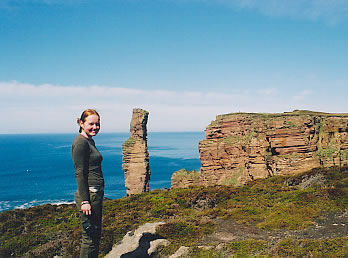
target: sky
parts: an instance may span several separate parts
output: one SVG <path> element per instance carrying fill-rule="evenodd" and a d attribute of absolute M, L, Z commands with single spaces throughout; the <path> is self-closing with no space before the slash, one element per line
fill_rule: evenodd
<path fill-rule="evenodd" d="M 101 115 L 102 132 L 128 132 L 133 108 L 142 108 L 150 112 L 148 124 L 148 131 L 203 131 L 217 115 L 236 112 L 261 112 L 278 113 L 301 109 L 339 113 L 348 113 L 348 1 L 343 0 L 104 0 L 0 0 L 0 105 L 2 119 L 0 133 L 72 133 L 78 130 L 76 120 L 84 109 L 95 108 Z"/>

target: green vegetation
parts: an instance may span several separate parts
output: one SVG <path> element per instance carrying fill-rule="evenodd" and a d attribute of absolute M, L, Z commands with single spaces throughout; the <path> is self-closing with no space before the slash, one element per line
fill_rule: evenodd
<path fill-rule="evenodd" d="M 333 157 L 333 154 L 339 151 L 338 148 L 337 148 L 333 146 L 329 146 L 328 148 L 323 149 L 319 149 L 315 154 L 315 156 L 321 160 L 325 159 L 329 159 Z"/>
<path fill-rule="evenodd" d="M 318 145 L 318 149 L 316 153 L 315 152 L 315 157 L 316 157 L 320 160 L 325 160 L 330 159 L 335 155 L 333 154 L 337 153 L 343 157 L 338 147 L 336 142 L 333 139 L 328 145 L 325 149 L 324 147 L 323 149 L 322 144 Z"/>
<path fill-rule="evenodd" d="M 58 206 L 52 205 L 44 205 L 23 210 L 21 209 L 10 211 L 0 213 L 0 257 L 18 256 L 27 252 L 34 247 L 37 247 L 46 243 L 53 239 L 66 236 L 68 232 L 79 231 L 79 235 L 82 233 L 79 230 L 79 221 L 78 214 L 74 205 L 62 205 Z M 73 238 L 77 239 L 77 235 L 73 233 L 72 239 L 65 247 L 65 252 L 71 253 L 74 247 L 71 247 L 75 244 Z M 53 252 L 57 252 L 56 248 L 52 247 L 50 251 Z"/>
<path fill-rule="evenodd" d="M 222 138 L 222 142 L 223 142 L 226 144 L 244 144 L 242 145 L 248 144 L 251 142 L 252 138 L 254 138 L 258 136 L 258 134 L 254 129 L 249 132 L 249 133 L 245 135 L 241 135 L 229 136 Z"/>
<path fill-rule="evenodd" d="M 308 239 L 302 240 L 287 239 L 281 240 L 277 247 L 278 248 L 277 253 L 282 257 L 347 257 L 348 237 L 344 237 L 340 238 L 329 239 L 319 240 L 312 240 Z"/>
<path fill-rule="evenodd" d="M 215 250 L 209 249 L 204 249 L 196 247 L 193 247 L 190 251 L 188 255 L 188 257 L 196 257 L 213 258 L 222 258 L 224 257 L 222 253 Z"/>
<path fill-rule="evenodd" d="M 315 157 L 322 162 L 326 160 L 331 159 L 334 155 L 336 153 L 342 157 L 345 158 L 344 154 L 342 155 L 340 150 L 337 145 L 337 142 L 333 139 L 326 145 L 328 146 L 323 145 L 323 138 L 325 122 L 325 119 L 321 119 L 317 126 L 316 130 L 320 131 L 319 132 L 318 136 L 319 138 L 317 144 L 317 152 L 315 153 Z"/>
<path fill-rule="evenodd" d="M 305 110 L 295 110 L 291 112 L 277 113 L 252 113 L 242 112 L 219 115 L 215 118 L 218 120 L 229 116 L 242 115 L 249 115 L 255 117 L 266 117 L 270 118 L 275 117 L 294 116 L 303 115 L 317 116 L 328 117 L 347 117 L 348 113 L 330 113 L 320 112 Z"/>
<path fill-rule="evenodd" d="M 271 162 L 273 157 L 272 153 L 268 151 L 266 151 L 264 156 L 266 163 L 269 162 Z"/>
<path fill-rule="evenodd" d="M 225 252 L 228 251 L 228 252 L 233 254 L 233 256 L 241 257 L 245 257 L 265 255 L 266 254 L 265 250 L 269 247 L 266 241 L 262 240 L 247 239 L 247 240 L 238 241 L 234 241 L 228 244 Z"/>
<path fill-rule="evenodd" d="M 122 145 L 122 147 L 128 147 L 132 146 L 135 142 L 135 139 L 131 137 L 129 137 Z"/>
<path fill-rule="evenodd" d="M 341 160 L 348 160 L 348 149 L 344 150 L 341 150 L 340 153 Z"/>
<path fill-rule="evenodd" d="M 242 139 L 242 137 L 238 135 L 239 136 L 231 136 L 225 137 L 221 140 L 225 143 L 228 144 L 232 144 L 241 143 Z"/>
<path fill-rule="evenodd" d="M 200 172 L 199 172 L 195 170 L 189 171 L 185 169 L 183 169 L 176 171 L 175 174 L 176 177 L 180 177 L 188 179 L 195 180 L 199 179 L 200 175 Z"/>
<path fill-rule="evenodd" d="M 287 121 L 288 125 L 292 128 L 296 128 L 297 127 L 295 123 L 291 121 Z"/>
<path fill-rule="evenodd" d="M 233 173 L 224 179 L 222 183 L 223 185 L 227 185 L 234 186 L 238 185 L 238 178 L 243 175 L 244 168 L 243 167 L 239 167 L 238 169 L 233 171 Z"/>
<path fill-rule="evenodd" d="M 218 251 L 210 249 L 206 250 L 201 248 L 192 248 L 188 256 L 189 257 L 206 257 L 212 258 L 235 257 L 347 257 L 348 237 L 340 237 L 342 238 L 324 239 L 315 240 L 311 239 L 298 240 L 292 239 L 284 239 L 280 241 L 274 247 L 269 243 L 267 241 L 250 239 L 239 241 L 234 241 L 226 244 L 222 250 Z"/>
<path fill-rule="evenodd" d="M 255 129 L 251 130 L 245 137 L 245 141 L 246 143 L 250 143 L 253 137 L 254 138 L 258 136 L 258 134 L 255 130 Z"/>
<path fill-rule="evenodd" d="M 321 253 L 325 256 L 338 257 L 347 256 L 347 237 L 330 238 L 330 235 L 320 236 L 316 239 L 289 238 L 279 239 L 274 242 L 263 240 L 270 234 L 287 231 L 298 230 L 303 230 L 311 226 L 318 218 L 322 219 L 331 214 L 342 212 L 347 209 L 348 181 L 348 169 L 313 170 L 304 175 L 299 175 L 291 177 L 281 177 L 277 176 L 266 179 L 252 181 L 248 184 L 240 187 L 225 186 L 205 187 L 201 186 L 170 190 L 156 190 L 151 192 L 104 202 L 103 231 L 101 246 L 101 255 L 108 253 L 114 244 L 121 240 L 126 233 L 147 222 L 163 221 L 167 223 L 159 228 L 158 234 L 170 241 L 169 245 L 159 250 L 159 256 L 173 254 L 181 245 L 190 247 L 190 257 L 248 257 L 252 256 L 273 257 L 302 257 L 310 254 L 314 257 L 319 257 Z M 58 255 L 69 257 L 78 257 L 81 230 L 79 224 L 79 215 L 74 205 L 63 205 L 59 206 L 45 205 L 23 210 L 13 210 L 0 213 L 0 257 L 16 257 L 25 255 L 31 257 L 51 257 Z M 216 248 L 219 243 L 209 242 L 210 248 L 200 248 L 205 237 L 209 236 L 218 229 L 217 224 L 232 222 L 242 228 L 250 228 L 264 232 L 263 239 L 251 239 L 247 236 L 226 243 L 220 248 Z M 325 184 L 318 187 L 314 186 L 303 189 L 295 186 L 306 179 L 319 173 L 323 175 Z M 291 187 L 287 182 L 293 182 Z"/>
<path fill-rule="evenodd" d="M 300 154 L 296 152 L 292 152 L 292 153 L 280 155 L 277 155 L 278 158 L 291 159 L 296 159 L 300 157 Z"/>
<path fill-rule="evenodd" d="M 319 139 L 318 138 L 317 146 L 318 150 L 321 150 L 322 148 L 322 144 L 323 134 L 325 123 L 325 119 L 320 119 L 319 123 L 316 126 L 316 131 L 319 131 L 318 135 Z"/>

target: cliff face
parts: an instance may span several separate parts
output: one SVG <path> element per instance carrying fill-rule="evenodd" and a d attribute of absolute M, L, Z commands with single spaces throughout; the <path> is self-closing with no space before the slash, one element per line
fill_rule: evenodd
<path fill-rule="evenodd" d="M 258 178 L 263 178 L 274 175 L 287 175 L 301 173 L 319 167 L 348 166 L 348 114 L 333 114 L 305 111 L 295 111 L 290 113 L 276 114 L 237 113 L 218 116 L 205 130 L 206 138 L 199 143 L 199 149 L 202 166 L 199 175 L 199 179 L 190 184 L 215 185 L 239 185 Z M 180 185 L 179 181 L 183 181 L 183 178 L 173 175 L 172 186 Z"/>
<path fill-rule="evenodd" d="M 133 113 L 132 118 L 130 125 L 130 138 L 122 144 L 123 158 L 123 162 L 122 167 L 124 171 L 125 179 L 125 184 L 127 191 L 127 195 L 136 194 L 149 191 L 150 170 L 149 163 L 149 156 L 147 144 L 147 124 L 149 112 L 141 109 L 133 109 Z"/>

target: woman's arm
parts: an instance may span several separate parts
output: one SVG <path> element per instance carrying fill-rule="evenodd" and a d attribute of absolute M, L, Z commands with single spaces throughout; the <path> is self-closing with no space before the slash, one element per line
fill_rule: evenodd
<path fill-rule="evenodd" d="M 77 184 L 78 190 L 81 200 L 81 209 L 86 215 L 90 215 L 90 201 L 88 181 L 89 167 L 89 159 L 90 151 L 88 141 L 77 141 L 72 150 L 72 157 L 74 162 L 75 172 L 75 176 Z"/>

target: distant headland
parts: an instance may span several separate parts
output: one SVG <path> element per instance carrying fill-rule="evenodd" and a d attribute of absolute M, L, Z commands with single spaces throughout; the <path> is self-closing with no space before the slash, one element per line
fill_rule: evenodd
<path fill-rule="evenodd" d="M 200 171 L 190 171 L 180 170 L 172 175 L 172 188 L 185 187 L 191 185 L 240 185 L 257 178 L 264 178 L 276 175 L 292 175 L 302 173 L 316 168 L 343 167 L 348 165 L 348 113 L 336 114 L 303 110 L 295 110 L 291 112 L 277 113 L 234 113 L 219 115 L 207 126 L 205 131 L 206 139 L 199 143 L 200 158 L 202 165 Z"/>

